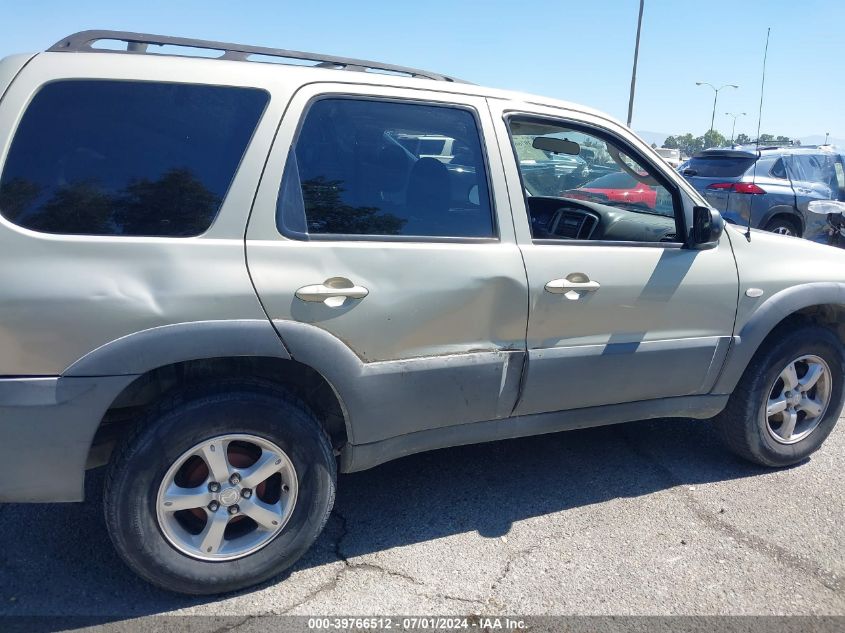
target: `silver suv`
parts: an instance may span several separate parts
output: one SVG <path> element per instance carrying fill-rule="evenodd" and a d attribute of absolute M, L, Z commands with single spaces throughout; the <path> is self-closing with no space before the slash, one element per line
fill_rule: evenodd
<path fill-rule="evenodd" d="M 276 576 L 304 553 L 322 530 L 333 504 L 337 472 L 359 471 L 417 451 L 657 417 L 714 418 L 730 449 L 754 462 L 777 468 L 799 462 L 818 449 L 835 425 L 843 403 L 845 319 L 845 252 L 772 233 L 734 231 L 678 174 L 628 129 L 599 112 L 549 99 L 478 87 L 432 72 L 328 56 L 120 32 L 84 32 L 65 38 L 44 53 L 11 56 L 0 65 L 0 501 L 24 502 L 80 501 L 86 469 L 106 465 L 105 517 L 115 548 L 138 575 L 169 590 L 197 594 L 231 591 Z M 449 154 L 411 152 L 396 139 L 451 138 Z M 556 169 L 532 178 L 549 156 L 584 164 L 578 182 Z M 151 53 L 158 44 L 216 51 L 218 59 Z"/>
<path fill-rule="evenodd" d="M 825 244 L 828 240 L 827 224 L 824 217 L 808 211 L 809 202 L 824 200 L 845 201 L 845 158 L 830 146 L 808 147 L 765 147 L 758 149 L 750 147 L 704 150 L 690 159 L 681 172 L 704 197 L 711 206 L 715 208 L 730 222 L 754 227 L 785 235 L 795 235 Z"/>

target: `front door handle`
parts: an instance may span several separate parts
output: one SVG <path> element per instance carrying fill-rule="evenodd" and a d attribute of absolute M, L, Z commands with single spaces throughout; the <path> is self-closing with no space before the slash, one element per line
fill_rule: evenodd
<path fill-rule="evenodd" d="M 299 288 L 294 295 L 299 299 L 308 302 L 321 302 L 330 307 L 338 307 L 343 305 L 347 299 L 362 299 L 370 293 L 367 288 L 353 284 L 350 280 L 340 277 L 335 277 L 327 280 L 321 284 L 310 285 Z"/>
<path fill-rule="evenodd" d="M 548 282 L 545 286 L 546 291 L 556 294 L 566 294 L 572 291 L 580 291 L 593 292 L 597 290 L 601 287 L 600 283 L 596 281 L 592 281 L 582 276 L 586 279 L 574 281 L 569 278 L 556 279 Z M 569 277 L 574 277 L 574 274 Z"/>

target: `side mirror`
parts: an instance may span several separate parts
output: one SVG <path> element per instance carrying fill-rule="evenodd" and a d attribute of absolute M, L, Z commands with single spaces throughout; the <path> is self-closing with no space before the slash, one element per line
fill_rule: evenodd
<path fill-rule="evenodd" d="M 693 208 L 693 225 L 690 231 L 689 239 L 687 244 L 688 248 L 696 250 L 704 250 L 713 248 L 717 245 L 724 230 L 724 221 L 719 212 L 708 207 L 699 207 L 697 206 Z"/>

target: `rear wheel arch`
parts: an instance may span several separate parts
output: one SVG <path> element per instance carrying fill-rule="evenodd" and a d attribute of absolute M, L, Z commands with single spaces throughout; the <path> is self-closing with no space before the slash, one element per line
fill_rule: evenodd
<path fill-rule="evenodd" d="M 321 424 L 335 451 L 339 451 L 349 440 L 346 411 L 336 390 L 320 373 L 306 365 L 290 359 L 261 356 L 228 357 L 202 358 L 161 365 L 139 375 L 115 397 L 102 419 L 90 444 L 87 463 L 89 468 L 106 464 L 110 461 L 115 444 L 134 428 L 147 410 L 173 394 L 211 384 L 227 384 L 236 385 L 256 381 L 283 390 L 296 398 L 312 411 Z"/>
<path fill-rule="evenodd" d="M 768 210 L 759 226 L 764 229 L 778 219 L 786 220 L 794 224 L 798 232 L 798 237 L 803 236 L 805 229 L 805 224 L 803 216 L 792 207 L 784 206 L 777 206 Z"/>

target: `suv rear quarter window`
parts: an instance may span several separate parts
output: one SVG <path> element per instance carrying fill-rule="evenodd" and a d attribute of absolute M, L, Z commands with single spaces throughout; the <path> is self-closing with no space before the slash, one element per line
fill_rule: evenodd
<path fill-rule="evenodd" d="M 269 97 L 263 89 L 167 83 L 98 80 L 63 80 L 42 86 L 25 112 L 15 134 L 0 179 L 0 212 L 6 219 L 26 228 L 49 233 L 101 235 L 185 237 L 202 234 L 212 224 Z"/>
<path fill-rule="evenodd" d="M 770 175 L 775 178 L 787 180 L 788 178 L 787 171 L 784 163 L 784 159 L 781 157 L 776 160 L 772 167 L 770 171 Z"/>

